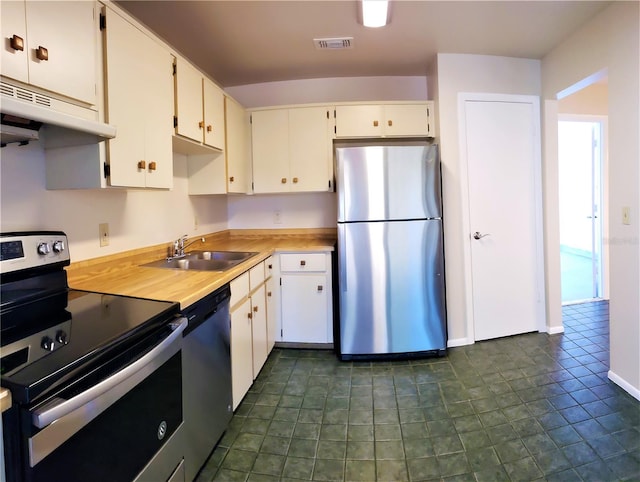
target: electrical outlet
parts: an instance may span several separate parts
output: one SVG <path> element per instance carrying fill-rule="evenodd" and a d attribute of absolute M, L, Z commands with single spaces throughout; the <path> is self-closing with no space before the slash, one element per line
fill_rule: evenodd
<path fill-rule="evenodd" d="M 275 212 L 274 210 L 274 215 L 273 220 L 274 224 L 282 224 L 282 213 L 280 210 L 276 210 Z"/>
<path fill-rule="evenodd" d="M 625 225 L 629 225 L 631 224 L 630 217 L 630 207 L 623 207 L 622 210 L 622 223 Z"/>
<path fill-rule="evenodd" d="M 104 247 L 109 245 L 109 224 L 107 223 L 103 223 L 99 224 L 99 235 L 100 247 Z"/>
<path fill-rule="evenodd" d="M 199 224 L 198 218 L 196 215 L 194 218 L 194 230 L 198 230 Z"/>

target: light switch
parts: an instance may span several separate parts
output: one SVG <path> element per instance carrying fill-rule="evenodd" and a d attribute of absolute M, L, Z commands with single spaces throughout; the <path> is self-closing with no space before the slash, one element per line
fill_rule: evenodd
<path fill-rule="evenodd" d="M 622 208 L 622 223 L 625 225 L 629 225 L 631 224 L 630 217 L 630 207 L 626 206 Z"/>

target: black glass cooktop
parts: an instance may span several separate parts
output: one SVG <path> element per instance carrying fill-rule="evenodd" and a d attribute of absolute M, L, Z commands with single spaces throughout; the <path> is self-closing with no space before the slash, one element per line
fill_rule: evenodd
<path fill-rule="evenodd" d="M 175 303 L 73 290 L 63 290 L 40 299 L 1 310 L 0 325 L 2 386 L 11 389 L 12 396 L 18 403 L 28 403 L 62 380 L 71 377 L 74 372 L 96 360 L 101 359 L 143 335 L 163 326 L 179 312 L 179 305 Z"/>

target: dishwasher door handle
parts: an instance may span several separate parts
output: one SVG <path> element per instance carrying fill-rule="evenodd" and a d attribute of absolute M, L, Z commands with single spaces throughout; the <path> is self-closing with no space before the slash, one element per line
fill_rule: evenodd
<path fill-rule="evenodd" d="M 176 322 L 172 323 L 173 332 L 150 351 L 142 357 L 110 377 L 103 380 L 89 389 L 68 400 L 54 399 L 49 403 L 33 411 L 32 416 L 32 423 L 37 427 L 41 429 L 49 425 L 56 420 L 89 403 L 101 395 L 117 386 L 149 364 L 159 357 L 176 339 L 180 338 L 188 323 L 186 318 L 182 318 Z"/>

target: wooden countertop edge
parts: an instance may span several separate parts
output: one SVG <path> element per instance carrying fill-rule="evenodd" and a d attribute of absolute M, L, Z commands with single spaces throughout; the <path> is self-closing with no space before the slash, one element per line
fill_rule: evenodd
<path fill-rule="evenodd" d="M 250 230 L 226 231 L 198 237 L 205 237 L 205 242 L 200 245 L 194 244 L 190 248 L 194 250 L 250 251 L 259 253 L 253 257 L 225 272 L 187 271 L 140 266 L 146 263 L 160 259 L 167 255 L 168 243 L 73 263 L 67 268 L 68 282 L 71 288 L 108 294 L 128 296 L 178 302 L 184 309 L 237 277 L 276 252 L 298 251 L 333 251 L 335 242 L 335 229 L 316 230 L 274 230 Z"/>
<path fill-rule="evenodd" d="M 10 389 L 2 388 L 0 390 L 0 412 L 3 412 L 11 407 L 12 402 L 11 393 L 9 390 Z"/>

